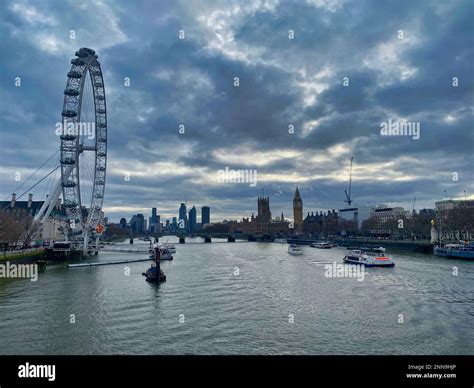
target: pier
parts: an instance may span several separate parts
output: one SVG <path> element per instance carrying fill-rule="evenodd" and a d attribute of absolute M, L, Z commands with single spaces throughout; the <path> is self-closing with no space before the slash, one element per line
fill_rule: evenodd
<path fill-rule="evenodd" d="M 69 263 L 68 268 L 78 268 L 89 267 L 102 266 L 109 265 L 122 264 L 138 262 L 150 261 L 152 259 L 148 258 L 143 258 L 141 259 L 135 259 L 121 260 L 117 260 L 105 262 L 80 263 L 76 264 L 70 264 Z"/>

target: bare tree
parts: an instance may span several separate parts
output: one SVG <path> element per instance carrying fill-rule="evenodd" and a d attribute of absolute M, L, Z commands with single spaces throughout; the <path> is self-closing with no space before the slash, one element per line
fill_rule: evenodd
<path fill-rule="evenodd" d="M 17 244 L 20 239 L 22 232 L 22 228 L 18 221 L 12 213 L 0 212 L 0 241 L 8 245 L 9 246 Z"/>

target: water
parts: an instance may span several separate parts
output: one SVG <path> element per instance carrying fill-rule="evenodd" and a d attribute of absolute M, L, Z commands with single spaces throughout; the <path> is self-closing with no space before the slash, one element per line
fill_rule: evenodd
<path fill-rule="evenodd" d="M 49 266 L 36 283 L 23 279 L 0 279 L 0 354 L 474 354 L 474 263 L 398 251 L 386 252 L 397 261 L 395 268 L 366 268 L 364 282 L 351 278 L 340 279 L 326 278 L 323 262 L 341 261 L 346 251 L 343 247 L 325 250 L 303 247 L 303 256 L 289 256 L 286 244 L 242 242 L 230 243 L 190 244 L 201 239 L 187 239 L 186 245 L 178 245 L 174 261 L 161 263 L 168 280 L 158 286 L 145 281 L 142 274 L 150 264 L 145 262 L 90 268 L 68 269 L 64 263 Z M 140 254 L 102 253 L 89 259 L 107 261 L 122 258 L 140 258 Z M 458 267 L 459 276 L 453 276 L 453 266 Z M 144 248 L 148 245 L 133 244 L 134 249 Z M 125 275 L 125 266 L 130 267 L 130 276 Z M 75 323 L 70 323 L 70 314 L 75 314 Z M 403 323 L 399 323 L 399 314 L 403 314 Z"/>

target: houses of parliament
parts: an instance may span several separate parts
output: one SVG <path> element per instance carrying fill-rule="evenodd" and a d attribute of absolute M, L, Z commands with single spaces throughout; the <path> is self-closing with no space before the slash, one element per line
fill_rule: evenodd
<path fill-rule="evenodd" d="M 257 200 L 257 216 L 253 215 L 249 218 L 243 218 L 241 222 L 233 221 L 229 221 L 229 232 L 233 233 L 237 232 L 257 234 L 299 234 L 317 232 L 321 230 L 326 223 L 337 223 L 337 213 L 333 210 L 323 214 L 321 211 L 320 214 L 308 213 L 305 219 L 303 219 L 303 201 L 297 186 L 293 200 L 293 221 L 286 220 L 282 212 L 280 217 L 272 219 L 272 214 L 270 208 L 270 200 L 268 196 L 259 196 Z"/>

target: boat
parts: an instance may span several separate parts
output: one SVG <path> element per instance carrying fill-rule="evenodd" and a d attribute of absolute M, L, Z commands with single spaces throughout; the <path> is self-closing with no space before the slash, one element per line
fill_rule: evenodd
<path fill-rule="evenodd" d="M 162 258 L 161 251 L 158 247 L 154 247 L 155 253 L 154 251 L 153 258 L 154 262 L 151 265 L 142 275 L 146 277 L 146 281 L 155 283 L 159 283 L 166 280 L 166 276 L 160 267 L 160 262 Z"/>
<path fill-rule="evenodd" d="M 289 244 L 288 249 L 288 253 L 292 254 L 293 255 L 302 255 L 302 253 L 303 253 L 301 248 L 295 244 Z"/>
<path fill-rule="evenodd" d="M 452 258 L 470 259 L 474 259 L 474 243 L 466 243 L 462 242 L 458 244 L 447 244 L 443 246 L 434 246 L 434 255 L 443 257 Z"/>
<path fill-rule="evenodd" d="M 359 248 L 363 251 L 367 252 L 384 253 L 385 253 L 386 249 L 385 248 L 381 246 L 369 245 L 363 245 Z"/>
<path fill-rule="evenodd" d="M 150 268 L 146 270 L 146 272 L 142 274 L 146 279 L 146 281 L 151 282 L 159 282 L 166 281 L 166 276 L 163 271 L 159 268 L 159 277 L 157 277 L 158 268 L 157 266 L 152 264 Z"/>
<path fill-rule="evenodd" d="M 322 249 L 331 249 L 332 247 L 332 245 L 326 242 L 314 242 L 310 244 L 310 247 Z"/>
<path fill-rule="evenodd" d="M 287 243 L 287 239 L 281 238 L 275 238 L 273 242 L 278 243 L 285 244 Z"/>
<path fill-rule="evenodd" d="M 163 260 L 173 260 L 173 257 L 170 250 L 166 248 L 165 249 L 163 245 L 157 244 L 155 242 L 153 249 L 150 249 L 149 252 L 150 256 L 149 254 L 150 259 L 154 259 L 155 255 L 154 249 L 159 249 L 160 253 L 160 259 Z"/>
<path fill-rule="evenodd" d="M 161 256 L 161 260 L 173 260 L 173 257 L 171 253 L 168 249 L 164 248 L 160 248 Z"/>
<path fill-rule="evenodd" d="M 367 252 L 360 250 L 354 250 L 343 258 L 344 263 L 363 265 L 367 267 L 393 267 L 395 264 L 393 260 L 382 253 L 371 252 Z"/>
<path fill-rule="evenodd" d="M 159 246 L 161 249 L 165 249 L 169 251 L 171 253 L 176 253 L 176 248 L 174 244 L 166 243 L 164 244 L 159 244 Z"/>

